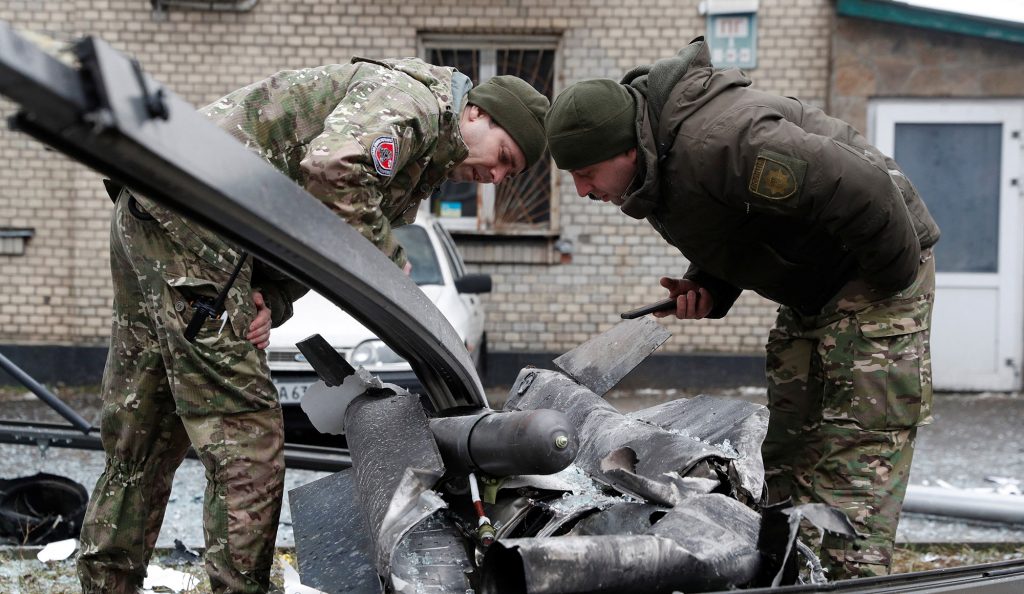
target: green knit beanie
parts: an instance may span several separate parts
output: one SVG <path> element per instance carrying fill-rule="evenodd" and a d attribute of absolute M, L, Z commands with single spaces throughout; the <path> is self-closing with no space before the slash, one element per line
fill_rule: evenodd
<path fill-rule="evenodd" d="M 580 82 L 572 85 L 559 94 L 552 105 L 546 120 L 546 130 L 548 145 L 557 167 L 564 170 L 579 169 L 611 158 L 636 146 L 635 101 L 625 87 L 610 79 L 595 79 Z"/>
<path fill-rule="evenodd" d="M 515 76 L 505 75 L 494 77 L 472 89 L 468 95 L 468 103 L 476 105 L 488 113 L 495 122 L 507 131 L 523 152 L 526 160 L 526 167 L 529 167 L 540 159 L 545 147 L 544 127 L 543 122 L 550 104 L 548 99 L 527 82 Z"/>

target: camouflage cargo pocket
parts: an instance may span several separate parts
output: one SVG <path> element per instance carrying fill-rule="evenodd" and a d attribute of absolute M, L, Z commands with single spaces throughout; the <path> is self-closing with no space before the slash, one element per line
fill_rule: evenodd
<path fill-rule="evenodd" d="M 185 299 L 185 310 L 181 313 L 187 326 L 193 311 L 190 302 L 199 297 L 205 298 L 213 302 L 227 281 L 227 277 L 221 278 L 217 271 L 211 271 L 208 266 L 194 258 L 182 258 L 169 263 L 164 274 L 165 281 Z M 237 337 L 244 338 L 255 315 L 255 311 L 250 284 L 251 267 L 247 265 L 231 287 L 225 300 L 224 307 L 228 316 L 228 322 Z M 208 329 L 212 328 L 215 334 L 221 327 L 221 319 L 206 321 L 198 336 L 203 337 Z"/>
<path fill-rule="evenodd" d="M 244 337 L 252 318 L 251 314 L 236 307 L 235 300 L 229 299 L 226 303 L 230 324 L 219 319 L 205 320 L 193 343 L 186 343 L 181 336 L 195 312 L 188 300 L 198 295 L 206 297 L 220 287 L 189 277 L 179 277 L 168 281 L 165 286 L 169 302 L 165 313 L 177 337 L 169 342 L 174 380 L 173 389 L 177 413 L 182 416 L 200 417 L 218 414 L 231 414 L 277 407 L 277 393 L 270 381 L 265 355 Z"/>
<path fill-rule="evenodd" d="M 837 324 L 836 347 L 828 356 L 830 360 L 826 366 L 832 388 L 825 397 L 823 415 L 827 419 L 851 421 L 865 429 L 886 430 L 912 427 L 922 424 L 929 418 L 932 397 L 929 343 L 930 294 L 905 300 L 890 301 L 868 307 Z"/>

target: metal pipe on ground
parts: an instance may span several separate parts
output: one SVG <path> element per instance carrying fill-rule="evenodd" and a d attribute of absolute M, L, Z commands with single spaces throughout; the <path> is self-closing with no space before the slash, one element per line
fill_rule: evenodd
<path fill-rule="evenodd" d="M 73 409 L 39 383 L 2 354 L 0 354 L 0 366 L 9 374 L 27 388 L 81 432 L 88 434 L 92 425 L 82 417 Z"/>
<path fill-rule="evenodd" d="M 97 430 L 83 435 L 64 426 L 48 423 L 17 421 L 0 419 L 0 444 L 31 445 L 43 448 L 51 447 L 101 451 L 104 449 Z M 284 447 L 285 465 L 289 469 L 335 472 L 351 467 L 351 456 L 347 450 L 334 448 L 291 443 L 286 443 Z M 199 459 L 191 447 L 186 456 L 191 459 Z"/>
<path fill-rule="evenodd" d="M 938 487 L 909 485 L 903 507 L 903 512 L 924 514 L 1003 523 L 1024 524 L 1024 496 L 1016 495 L 1004 495 L 992 493 L 979 493 L 966 490 Z"/>

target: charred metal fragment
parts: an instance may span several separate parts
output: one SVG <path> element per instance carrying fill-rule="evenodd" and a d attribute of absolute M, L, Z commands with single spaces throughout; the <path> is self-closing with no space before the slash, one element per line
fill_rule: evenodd
<path fill-rule="evenodd" d="M 386 384 L 362 367 L 342 379 L 339 385 L 330 385 L 322 379 L 312 384 L 305 393 L 300 404 L 301 407 L 316 429 L 322 433 L 339 435 L 345 433 L 345 422 L 348 406 L 357 397 L 364 395 L 374 397 L 387 396 L 395 394 L 409 394 L 406 390 L 393 384 Z"/>
<path fill-rule="evenodd" d="M 828 531 L 852 539 L 858 535 L 848 516 L 835 508 L 822 503 L 808 503 L 781 510 L 791 518 L 791 523 L 799 525 L 801 519 L 806 519 L 819 529 Z"/>
<path fill-rule="evenodd" d="M 755 500 L 760 499 L 764 477 L 761 444 L 767 432 L 768 410 L 763 406 L 740 400 L 700 395 L 689 399 L 679 399 L 639 411 L 629 416 L 650 423 L 671 432 L 710 444 L 719 444 L 736 452 L 739 456 L 731 461 L 730 468 L 736 471 L 729 477 Z"/>
<path fill-rule="evenodd" d="M 328 594 L 380 594 L 383 590 L 372 556 L 372 543 L 366 530 L 365 518 L 359 505 L 355 489 L 353 472 L 349 469 L 336 473 L 290 491 L 289 496 L 300 575 L 304 584 L 318 589 Z"/>
<path fill-rule="evenodd" d="M 623 415 L 603 399 L 564 375 L 556 372 L 531 369 L 521 372 L 504 410 L 530 410 L 536 408 L 548 408 L 564 412 L 576 428 L 580 439 L 580 450 L 575 463 L 584 471 L 626 493 L 643 495 L 629 488 L 642 482 L 626 475 L 634 474 L 671 489 L 677 478 L 698 477 L 709 479 L 726 478 L 730 483 L 729 488 L 740 491 L 750 502 L 759 499 L 763 479 L 763 467 L 746 461 L 747 456 L 760 460 L 759 446 L 767 430 L 767 416 L 763 406 L 742 402 L 721 407 L 730 412 L 725 419 L 733 424 L 733 430 L 718 427 L 711 431 L 703 417 L 717 413 L 720 408 L 713 398 L 677 400 L 658 407 L 630 415 Z M 637 461 L 629 471 L 606 472 L 612 468 L 601 463 L 610 453 L 624 447 L 634 452 Z M 731 445 L 733 439 L 745 448 L 742 454 Z M 651 486 L 644 494 L 651 496 L 657 491 Z M 515 388 L 527 382 L 530 386 L 523 391 Z M 717 443 L 710 441 L 706 436 L 723 439 Z M 686 414 L 678 414 L 677 408 L 686 409 Z M 725 470 L 720 478 L 718 468 Z"/>
<path fill-rule="evenodd" d="M 762 519 L 758 541 L 758 548 L 762 553 L 765 562 L 758 583 L 775 586 L 796 583 L 798 576 L 797 556 L 794 545 L 796 543 L 799 521 L 794 522 L 791 515 L 783 512 L 791 506 L 789 500 L 783 503 L 761 508 Z"/>
<path fill-rule="evenodd" d="M 390 580 L 393 592 L 415 594 L 426 592 L 433 594 L 464 594 L 472 589 L 470 577 L 474 570 L 467 548 L 469 544 L 463 534 L 443 515 L 435 514 L 423 519 L 404 536 L 396 548 L 393 555 Z"/>
<path fill-rule="evenodd" d="M 600 461 L 600 468 L 603 474 L 611 480 L 612 484 L 621 490 L 660 505 L 673 506 L 681 502 L 687 495 L 688 491 L 682 477 L 677 473 L 666 473 L 663 480 L 653 480 L 636 473 L 637 455 L 630 447 L 623 447 L 612 451 Z M 711 484 L 716 487 L 721 483 L 711 479 Z"/>
<path fill-rule="evenodd" d="M 383 531 L 386 515 L 390 520 L 390 529 L 409 530 L 413 524 L 395 527 L 394 523 L 405 509 L 415 505 L 423 491 L 429 490 L 445 470 L 428 425 L 426 415 L 418 399 L 406 393 L 384 397 L 358 396 L 347 407 L 345 426 L 349 429 L 348 438 L 356 480 L 356 491 L 375 547 L 374 558 L 381 575 L 387 575 L 391 551 Z"/>
<path fill-rule="evenodd" d="M 340 386 L 347 377 L 353 374 L 355 370 L 342 355 L 335 350 L 320 334 L 315 334 L 296 343 L 296 346 L 312 367 L 322 381 L 328 386 Z"/>
<path fill-rule="evenodd" d="M 653 524 L 665 516 L 668 510 L 666 507 L 654 504 L 621 502 L 584 518 L 574 526 L 568 534 L 574 536 L 620 535 L 646 534 Z"/>
<path fill-rule="evenodd" d="M 645 317 L 621 322 L 609 330 L 556 358 L 553 362 L 557 367 L 598 396 L 602 396 L 666 341 L 671 335 L 665 328 L 651 318 Z"/>
<path fill-rule="evenodd" d="M 739 502 L 722 495 L 706 495 L 689 498 L 686 503 L 667 512 L 642 534 L 625 534 L 506 539 L 500 541 L 489 550 L 483 562 L 481 591 L 490 594 L 518 593 L 547 594 L 574 592 L 651 594 L 678 590 L 691 592 L 744 586 L 753 582 L 761 571 L 761 555 L 757 548 L 760 516 Z M 652 514 L 649 505 L 622 506 L 617 513 L 632 509 L 643 519 Z"/>

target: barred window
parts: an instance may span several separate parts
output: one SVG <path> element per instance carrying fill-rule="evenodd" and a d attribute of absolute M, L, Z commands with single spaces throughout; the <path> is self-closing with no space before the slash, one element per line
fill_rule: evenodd
<path fill-rule="evenodd" d="M 525 172 L 497 186 L 486 184 L 447 182 L 431 200 L 431 210 L 451 231 L 499 234 L 548 234 L 554 229 L 556 222 L 552 204 L 553 188 L 552 163 L 546 151 L 540 161 Z M 524 79 L 549 98 L 553 99 L 557 41 L 556 37 L 529 37 L 497 38 L 490 36 L 474 36 L 426 35 L 420 38 L 425 61 L 438 65 L 452 66 L 471 78 L 475 86 L 497 75 L 514 75 Z"/>

